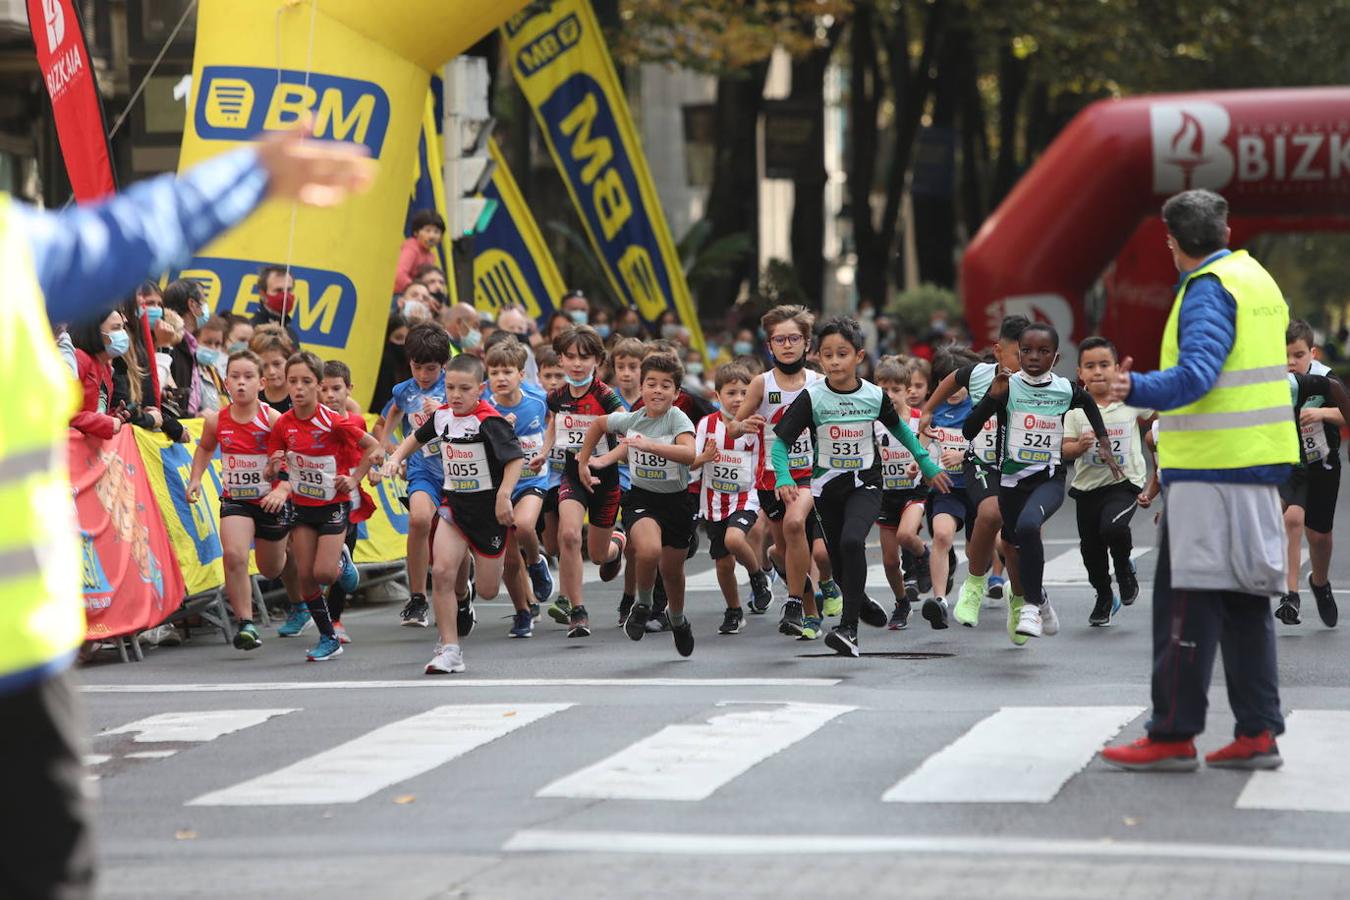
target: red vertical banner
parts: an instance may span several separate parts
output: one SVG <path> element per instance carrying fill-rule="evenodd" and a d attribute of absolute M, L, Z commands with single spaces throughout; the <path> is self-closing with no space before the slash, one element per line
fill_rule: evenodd
<path fill-rule="evenodd" d="M 27 0 L 27 11 L 38 62 L 51 100 L 56 128 L 69 179 L 76 199 L 81 202 L 94 200 L 115 190 L 106 128 L 96 82 L 78 13 L 72 0 Z"/>

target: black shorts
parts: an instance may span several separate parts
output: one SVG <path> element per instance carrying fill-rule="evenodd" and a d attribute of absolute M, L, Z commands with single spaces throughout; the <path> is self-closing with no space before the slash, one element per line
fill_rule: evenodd
<path fill-rule="evenodd" d="M 926 508 L 926 517 L 930 536 L 933 532 L 933 520 L 938 515 L 945 514 L 957 519 L 958 529 L 964 528 L 968 541 L 972 532 L 976 516 L 976 508 L 967 492 L 963 489 L 954 487 L 950 492 L 945 494 L 935 491 L 929 493 Z"/>
<path fill-rule="evenodd" d="M 293 507 L 288 503 L 279 513 L 269 513 L 256 503 L 231 500 L 226 498 L 220 498 L 220 519 L 232 516 L 244 516 L 252 519 L 255 527 L 255 539 L 273 542 L 285 540 L 291 528 Z"/>
<path fill-rule="evenodd" d="M 725 545 L 725 537 L 727 529 L 733 527 L 747 534 L 755 526 L 758 517 L 757 512 L 749 510 L 739 510 L 731 513 L 726 519 L 715 522 L 706 522 L 706 528 L 710 544 L 710 556 L 714 561 L 722 559 L 728 555 L 728 551 Z"/>
<path fill-rule="evenodd" d="M 786 506 L 778 496 L 775 490 L 762 490 L 757 490 L 760 506 L 760 512 L 773 522 L 781 522 L 785 516 Z M 819 539 L 823 541 L 823 532 L 820 527 L 818 518 L 814 514 L 807 517 L 805 528 L 808 545 Z M 805 482 L 798 482 L 799 489 L 810 492 L 809 480 Z"/>
<path fill-rule="evenodd" d="M 544 499 L 541 511 L 540 521 L 542 522 L 544 514 L 549 513 L 557 514 L 558 510 L 558 501 L 560 489 L 557 485 L 546 490 L 544 494 Z"/>
<path fill-rule="evenodd" d="M 997 468 L 978 462 L 969 452 L 963 464 L 962 475 L 966 492 L 974 509 L 978 509 L 984 500 L 999 495 L 1001 477 Z"/>
<path fill-rule="evenodd" d="M 523 488 L 517 487 L 512 496 L 512 502 L 513 506 L 526 497 L 532 496 L 542 498 L 547 504 L 547 500 L 550 490 L 536 486 L 529 486 Z M 556 507 L 556 498 L 555 500 L 555 509 Z"/>
<path fill-rule="evenodd" d="M 928 493 L 927 489 L 914 488 L 902 490 L 883 491 L 880 510 L 877 521 L 881 527 L 890 528 L 897 528 L 904 513 L 911 505 L 917 504 L 924 505 L 927 501 Z"/>
<path fill-rule="evenodd" d="M 316 531 L 320 536 L 346 534 L 350 515 L 350 502 L 342 502 L 316 506 L 292 504 L 291 528 L 304 526 Z"/>
<path fill-rule="evenodd" d="M 649 518 L 656 521 L 662 532 L 662 546 L 682 550 L 689 548 L 695 527 L 697 510 L 697 495 L 684 491 L 672 493 L 660 493 L 634 487 L 623 497 L 623 506 L 625 529 L 630 535 L 637 522 Z"/>
<path fill-rule="evenodd" d="M 1330 533 L 1333 528 L 1336 505 L 1338 499 L 1341 470 L 1339 464 L 1328 469 L 1316 463 L 1310 466 L 1293 468 L 1290 480 L 1279 486 L 1280 497 L 1286 506 L 1299 507 L 1305 510 L 1304 524 L 1307 529 L 1323 534 Z"/>
<path fill-rule="evenodd" d="M 444 495 L 437 511 L 440 517 L 459 531 L 476 555 L 493 558 L 501 556 L 505 549 L 509 529 L 496 519 L 496 490 L 467 493 L 456 493 Z"/>
<path fill-rule="evenodd" d="M 558 489 L 558 503 L 572 499 L 585 507 L 589 524 L 598 528 L 613 528 L 617 520 L 622 494 L 617 478 L 617 466 L 612 466 L 595 474 L 601 478 L 601 482 L 588 491 L 581 486 L 577 476 L 574 462 L 569 458 L 570 467 L 565 471 Z M 604 478 L 604 472 L 613 472 L 612 481 Z"/>

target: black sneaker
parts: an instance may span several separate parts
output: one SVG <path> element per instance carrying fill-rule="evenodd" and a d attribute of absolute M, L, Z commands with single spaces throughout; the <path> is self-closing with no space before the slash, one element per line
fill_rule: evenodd
<path fill-rule="evenodd" d="M 1117 579 L 1120 590 L 1120 601 L 1123 606 L 1131 606 L 1139 596 L 1139 586 L 1136 575 L 1135 565 L 1132 560 L 1127 571 L 1117 572 Z"/>
<path fill-rule="evenodd" d="M 736 634 L 741 631 L 744 617 L 743 609 L 737 608 L 727 608 L 724 613 L 724 618 L 722 623 L 718 630 L 719 634 L 727 635 Z"/>
<path fill-rule="evenodd" d="M 911 578 L 906 578 L 904 582 L 904 593 L 905 597 L 910 603 L 917 602 L 920 595 L 917 579 Z"/>
<path fill-rule="evenodd" d="M 687 657 L 691 655 L 694 649 L 694 637 L 690 620 L 686 618 L 679 626 L 671 626 L 675 646 L 679 654 L 683 657 Z"/>
<path fill-rule="evenodd" d="M 1289 592 L 1282 597 L 1274 616 L 1287 625 L 1300 625 L 1299 611 L 1300 607 L 1300 598 L 1298 592 Z"/>
<path fill-rule="evenodd" d="M 895 600 L 895 605 L 887 624 L 888 630 L 903 630 L 907 629 L 912 606 L 911 602 L 908 598 Z"/>
<path fill-rule="evenodd" d="M 666 609 L 662 609 L 658 611 L 654 610 L 652 614 L 647 621 L 645 628 L 648 633 L 658 633 L 670 631 L 672 628 Z"/>
<path fill-rule="evenodd" d="M 944 596 L 950 595 L 954 585 L 955 572 L 958 565 L 958 558 L 953 546 L 948 552 L 948 562 L 949 566 L 946 587 L 944 592 Z"/>
<path fill-rule="evenodd" d="M 618 607 L 618 627 L 623 628 L 630 612 L 636 600 L 632 595 L 624 594 Z"/>
<path fill-rule="evenodd" d="M 763 572 L 751 573 L 750 580 L 752 596 L 748 605 L 752 614 L 764 614 L 771 606 L 773 597 L 768 578 Z"/>
<path fill-rule="evenodd" d="M 1110 626 L 1116 600 L 1113 594 L 1099 594 L 1089 617 L 1089 625 L 1094 627 Z"/>
<path fill-rule="evenodd" d="M 606 582 L 612 581 L 619 573 L 624 561 L 624 552 L 626 545 L 626 537 L 621 531 L 612 533 L 611 543 L 617 547 L 617 553 L 612 560 L 599 565 L 599 574 L 601 581 Z"/>
<path fill-rule="evenodd" d="M 623 629 L 627 637 L 633 641 L 640 641 L 646 632 L 646 626 L 651 613 L 651 607 L 647 605 L 634 603 L 623 623 Z"/>
<path fill-rule="evenodd" d="M 691 532 L 691 535 L 688 549 L 686 559 L 692 559 L 696 555 L 700 545 L 699 534 L 696 526 Z"/>
<path fill-rule="evenodd" d="M 802 635 L 803 617 L 803 610 L 802 603 L 798 600 L 790 598 L 783 603 L 778 630 L 783 634 L 795 637 Z"/>
<path fill-rule="evenodd" d="M 856 628 L 840 625 L 832 629 L 826 636 L 824 640 L 825 644 L 840 655 L 856 658 L 860 656 Z"/>
<path fill-rule="evenodd" d="M 945 598 L 930 597 L 924 600 L 921 612 L 924 619 L 928 621 L 933 630 L 941 630 L 949 627 L 948 617 L 949 613 Z"/>
<path fill-rule="evenodd" d="M 914 564 L 914 574 L 917 590 L 919 596 L 929 593 L 932 589 L 932 583 L 930 563 L 931 557 L 931 551 L 926 547 L 922 556 L 916 558 Z"/>
<path fill-rule="evenodd" d="M 568 638 L 587 637 L 591 634 L 587 612 L 584 605 L 573 606 L 570 612 Z"/>
<path fill-rule="evenodd" d="M 1319 616 L 1326 627 L 1331 628 L 1336 627 L 1338 620 L 1338 610 L 1329 581 L 1321 586 L 1314 585 L 1310 577 L 1309 586 L 1316 600 Z"/>
<path fill-rule="evenodd" d="M 477 620 L 471 596 L 458 601 L 457 614 L 457 632 L 460 637 L 467 637 L 473 630 Z"/>
<path fill-rule="evenodd" d="M 429 607 L 425 595 L 419 593 L 411 595 L 400 614 L 401 624 L 406 627 L 429 627 Z"/>
<path fill-rule="evenodd" d="M 888 617 L 882 604 L 865 594 L 859 610 L 859 620 L 870 627 L 879 628 L 887 627 Z"/>

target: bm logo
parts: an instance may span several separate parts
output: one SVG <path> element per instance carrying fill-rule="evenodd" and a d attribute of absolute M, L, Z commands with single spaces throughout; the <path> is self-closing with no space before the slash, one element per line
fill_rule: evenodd
<path fill-rule="evenodd" d="M 244 141 L 257 139 L 263 132 L 287 129 L 308 112 L 313 114 L 315 138 L 364 144 L 375 158 L 380 155 L 390 121 L 390 102 L 384 89 L 372 82 L 315 73 L 306 74 L 296 71 L 272 69 L 232 66 L 207 66 L 203 72 L 202 85 L 197 92 L 194 119 L 197 135 L 206 140 Z"/>

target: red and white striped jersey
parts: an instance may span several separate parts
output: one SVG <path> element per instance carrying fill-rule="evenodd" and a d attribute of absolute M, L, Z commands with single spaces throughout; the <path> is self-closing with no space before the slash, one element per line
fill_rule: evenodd
<path fill-rule="evenodd" d="M 695 448 L 700 454 L 710 439 L 718 448 L 718 455 L 691 473 L 691 478 L 696 478 L 699 497 L 699 513 L 707 522 L 723 521 L 736 511 L 758 512 L 759 508 L 758 494 L 755 488 L 755 480 L 763 462 L 763 442 L 758 434 L 752 433 L 733 439 L 728 433 L 721 412 L 710 414 L 701 420 L 696 427 Z"/>

